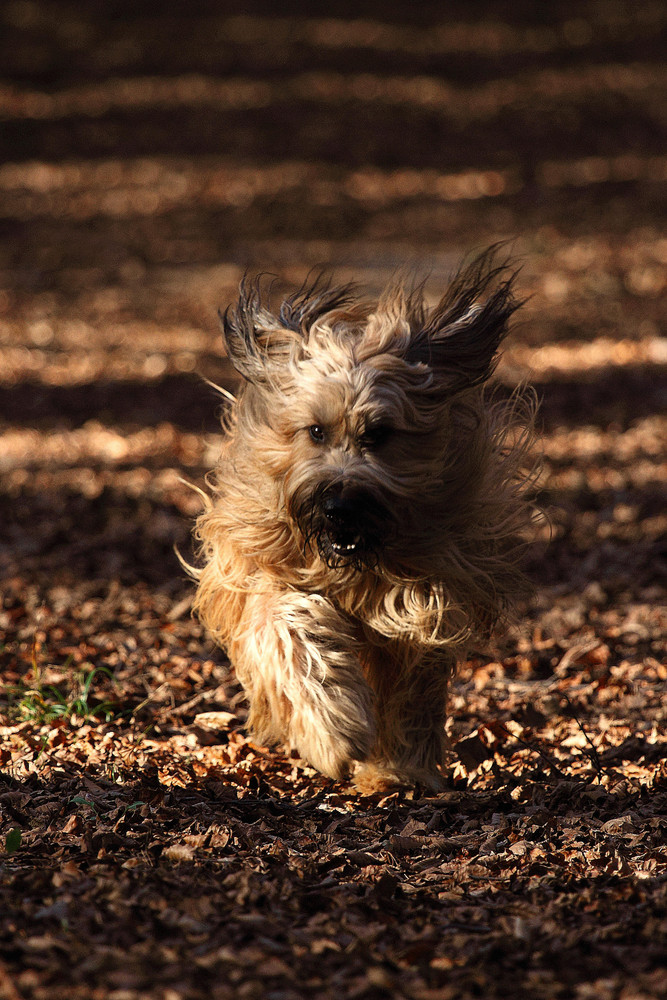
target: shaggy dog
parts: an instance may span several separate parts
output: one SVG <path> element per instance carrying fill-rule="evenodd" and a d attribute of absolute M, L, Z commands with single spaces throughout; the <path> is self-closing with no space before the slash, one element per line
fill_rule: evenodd
<path fill-rule="evenodd" d="M 332 287 L 319 278 L 286 299 L 276 314 L 263 305 L 259 282 L 241 284 L 239 302 L 221 317 L 228 355 L 244 382 L 225 419 L 221 461 L 210 478 L 211 497 L 195 528 L 201 551 L 196 610 L 216 641 L 226 649 L 250 702 L 249 725 L 259 743 L 284 743 L 324 774 L 339 780 L 353 774 L 358 788 L 372 792 L 408 782 L 440 787 L 448 680 L 457 661 L 505 615 L 523 580 L 516 561 L 533 512 L 526 495 L 532 476 L 525 470 L 533 406 L 524 392 L 507 400 L 493 399 L 486 386 L 516 303 L 512 290 L 515 275 L 489 251 L 459 271 L 435 309 L 426 310 L 421 289 L 407 294 L 392 286 L 375 306 L 358 299 L 354 286 Z"/>

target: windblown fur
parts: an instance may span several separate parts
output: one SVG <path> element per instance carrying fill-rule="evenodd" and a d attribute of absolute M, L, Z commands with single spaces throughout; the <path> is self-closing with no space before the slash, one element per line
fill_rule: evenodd
<path fill-rule="evenodd" d="M 376 306 L 359 300 L 353 286 L 332 287 L 319 279 L 300 289 L 273 314 L 263 303 L 259 283 L 242 282 L 239 301 L 221 317 L 229 357 L 244 381 L 225 419 L 221 462 L 209 479 L 213 498 L 195 526 L 201 553 L 196 608 L 202 621 L 229 655 L 250 702 L 249 723 L 260 743 L 285 743 L 327 776 L 342 778 L 354 771 L 358 786 L 372 791 L 399 782 L 439 786 L 448 680 L 457 661 L 505 616 L 523 583 L 517 562 L 531 515 L 527 453 L 531 440 L 532 397 L 526 393 L 495 401 L 486 386 L 515 308 L 512 272 L 489 252 L 460 271 L 435 309 L 425 309 L 420 291 L 406 295 L 398 286 L 388 290 Z"/>

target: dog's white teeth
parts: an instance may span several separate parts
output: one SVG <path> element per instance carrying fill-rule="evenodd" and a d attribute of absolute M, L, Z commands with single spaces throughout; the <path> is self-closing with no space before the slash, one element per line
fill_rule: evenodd
<path fill-rule="evenodd" d="M 337 552 L 346 553 L 350 552 L 355 551 L 358 545 L 358 541 L 357 540 L 348 543 L 332 542 L 332 548 Z"/>

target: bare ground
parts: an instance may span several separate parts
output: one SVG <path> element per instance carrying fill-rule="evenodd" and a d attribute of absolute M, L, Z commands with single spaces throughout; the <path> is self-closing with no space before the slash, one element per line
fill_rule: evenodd
<path fill-rule="evenodd" d="M 82 8 L 36 0 L 5 5 L 0 36 L 0 397 L 1 707 L 0 1000 L 195 1000 L 199 998 L 404 997 L 419 1000 L 516 997 L 639 1000 L 666 995 L 667 743 L 665 728 L 665 347 L 661 335 L 667 279 L 664 10 L 659 4 L 498 5 L 442 5 L 335 4 L 324 19 L 293 4 L 213 4 L 92 3 Z M 545 465 L 541 496 L 554 524 L 551 542 L 539 539 L 528 563 L 535 590 L 515 629 L 462 667 L 453 690 L 447 791 L 436 798 L 413 791 L 368 799 L 246 739 L 245 705 L 227 664 L 190 615 L 191 590 L 172 549 L 190 553 L 190 528 L 200 502 L 179 477 L 200 485 L 217 452 L 216 397 L 200 376 L 232 385 L 216 329 L 215 308 L 228 302 L 245 267 L 262 268 L 292 282 L 321 262 L 375 290 L 399 268 L 427 274 L 432 295 L 462 253 L 497 239 L 511 239 L 527 301 L 498 376 L 507 387 L 529 377 L 540 392 Z"/>

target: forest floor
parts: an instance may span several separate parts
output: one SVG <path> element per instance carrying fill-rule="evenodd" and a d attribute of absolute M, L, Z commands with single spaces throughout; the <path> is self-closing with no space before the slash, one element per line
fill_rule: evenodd
<path fill-rule="evenodd" d="M 0 579 L 0 831 L 0 1000 L 189 1000 L 335 998 L 656 1000 L 667 995 L 667 803 L 665 512 L 667 355 L 661 334 L 667 273 L 664 31 L 667 17 L 661 5 L 553 3 L 540 17 L 529 4 L 501 23 L 494 3 L 453 4 L 444 26 L 434 5 L 364 4 L 364 12 L 334 3 L 327 20 L 266 2 L 181 5 L 177 2 L 73 6 L 36 1 L 7 4 L 0 44 Z M 498 240 L 511 240 L 525 304 L 497 376 L 509 388 L 528 378 L 538 390 L 544 467 L 539 496 L 552 521 L 528 557 L 533 591 L 513 629 L 461 666 L 452 689 L 445 791 L 436 797 L 413 789 L 367 798 L 278 752 L 254 745 L 244 730 L 246 704 L 227 661 L 191 615 L 192 590 L 173 549 L 191 557 L 191 531 L 201 500 L 182 480 L 201 486 L 219 448 L 218 399 L 202 378 L 233 387 L 216 326 L 216 308 L 228 304 L 246 267 L 271 271 L 288 284 L 322 263 L 376 291 L 404 266 L 425 274 L 432 298 L 464 252 Z"/>

